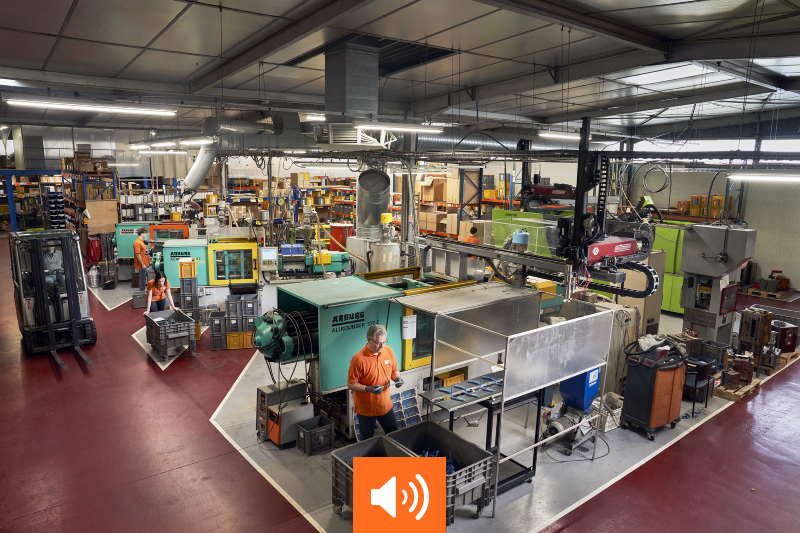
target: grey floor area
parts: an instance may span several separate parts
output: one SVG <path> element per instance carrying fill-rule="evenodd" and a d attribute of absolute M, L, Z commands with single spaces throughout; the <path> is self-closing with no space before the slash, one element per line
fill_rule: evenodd
<path fill-rule="evenodd" d="M 731 403 L 718 397 L 712 397 L 706 410 L 699 405 L 694 419 L 690 419 L 691 402 L 683 402 L 682 411 L 685 417 L 676 428 L 660 430 L 654 442 L 649 441 L 642 431 L 617 429 L 600 435 L 604 438 L 597 441 L 596 460 L 591 462 L 591 444 L 584 445 L 568 457 L 562 453 L 563 446 L 557 443 L 548 446 L 539 454 L 537 474 L 532 483 L 519 486 L 502 494 L 497 501 L 497 518 L 491 519 L 491 508 L 487 508 L 480 519 L 474 519 L 476 506 L 468 505 L 456 511 L 456 520 L 450 531 L 483 533 L 487 528 L 500 532 L 525 532 L 538 531 L 552 521 L 556 516 L 649 458 Z M 214 416 L 212 420 L 229 439 L 323 528 L 330 533 L 352 532 L 352 511 L 346 507 L 341 515 L 333 514 L 331 504 L 331 461 L 329 453 L 306 458 L 296 449 L 280 450 L 271 443 L 258 443 L 255 434 L 256 388 L 271 382 L 265 361 L 257 353 Z M 524 428 L 525 406 L 506 412 L 501 446 L 504 453 L 511 453 L 530 445 L 533 441 L 535 410 L 532 406 L 529 429 Z M 455 432 L 482 447 L 485 443 L 487 417 L 483 416 L 478 427 L 468 427 L 464 417 L 455 421 Z M 680 323 L 667 316 L 664 332 L 680 331 Z M 521 464 L 532 464 L 532 452 L 519 457 Z M 474 423 L 481 416 L 480 412 L 465 418 Z"/>
<path fill-rule="evenodd" d="M 98 288 L 88 288 L 108 310 L 112 310 L 118 306 L 130 301 L 132 298 L 132 292 L 138 290 L 131 287 L 130 281 L 122 281 L 117 283 L 116 288 L 111 290 L 104 290 L 102 287 Z"/>

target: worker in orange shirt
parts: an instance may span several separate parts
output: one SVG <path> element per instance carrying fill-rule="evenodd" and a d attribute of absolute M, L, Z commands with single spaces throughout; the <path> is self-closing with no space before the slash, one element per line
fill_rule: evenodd
<path fill-rule="evenodd" d="M 398 429 L 392 402 L 390 398 L 390 382 L 393 381 L 398 388 L 404 385 L 399 373 L 395 356 L 392 349 L 386 345 L 387 332 L 383 325 L 373 325 L 367 329 L 367 345 L 351 359 L 348 375 L 348 389 L 354 391 L 354 408 L 359 421 L 362 440 L 372 438 L 377 421 L 387 434 Z"/>
<path fill-rule="evenodd" d="M 134 242 L 133 246 L 134 252 L 134 268 L 138 270 L 139 274 L 139 289 L 142 293 L 147 290 L 147 269 L 150 263 L 150 258 L 147 254 L 147 245 L 144 241 L 145 235 L 148 234 L 148 230 L 145 226 L 137 230 L 137 238 Z"/>
<path fill-rule="evenodd" d="M 464 241 L 465 243 L 474 244 L 481 244 L 479 239 L 476 236 L 476 235 L 478 231 L 477 227 L 473 226 L 470 230 L 470 235 L 465 238 Z"/>

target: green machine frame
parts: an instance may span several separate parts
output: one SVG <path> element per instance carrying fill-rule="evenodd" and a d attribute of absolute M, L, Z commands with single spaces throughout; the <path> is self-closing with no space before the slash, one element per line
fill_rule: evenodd
<path fill-rule="evenodd" d="M 387 344 L 393 351 L 400 369 L 402 364 L 401 316 L 402 306 L 388 299 L 403 295 L 403 291 L 352 276 L 326 279 L 278 287 L 277 294 L 278 307 L 283 313 L 315 311 L 317 316 L 319 380 L 320 392 L 328 392 L 346 387 L 350 359 L 365 346 L 367 328 L 374 324 L 386 325 L 387 331 Z M 287 364 L 293 360 L 282 360 Z"/>

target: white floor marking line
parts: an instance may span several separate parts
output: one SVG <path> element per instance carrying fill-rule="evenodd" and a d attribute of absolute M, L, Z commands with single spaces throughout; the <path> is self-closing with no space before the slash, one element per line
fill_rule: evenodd
<path fill-rule="evenodd" d="M 146 329 L 145 326 L 131 335 L 134 339 L 143 349 L 154 362 L 160 367 L 162 371 L 166 370 L 181 354 L 175 356 L 165 362 L 160 360 L 153 355 L 152 351 L 152 347 L 148 343 L 140 341 L 136 336 L 139 332 Z"/>
<path fill-rule="evenodd" d="M 247 372 L 250 366 L 259 354 L 257 349 L 254 354 L 239 376 L 230 389 L 218 407 L 212 415 L 210 420 L 213 424 L 219 412 L 231 395 L 236 388 L 240 381 L 244 376 Z"/>
<path fill-rule="evenodd" d="M 112 311 L 114 309 L 132 300 L 132 297 L 122 302 L 111 308 L 107 307 L 109 306 L 98 296 L 97 288 L 89 287 L 89 289 L 95 297 L 108 311 Z"/>
<path fill-rule="evenodd" d="M 277 491 L 320 533 L 326 533 L 326 530 L 307 512 L 284 490 L 280 486 L 264 469 L 241 448 L 238 445 L 212 418 L 211 422 L 226 439 Z"/>
<path fill-rule="evenodd" d="M 564 516 L 585 503 L 627 475 L 658 455 L 702 425 L 736 403 L 737 402 L 729 402 L 717 411 L 713 413 L 661 448 L 657 450 L 611 480 L 556 515 L 539 528 L 530 531 L 530 533 L 537 533 L 560 519 Z M 762 385 L 767 380 L 773 376 L 767 376 L 762 382 Z"/>

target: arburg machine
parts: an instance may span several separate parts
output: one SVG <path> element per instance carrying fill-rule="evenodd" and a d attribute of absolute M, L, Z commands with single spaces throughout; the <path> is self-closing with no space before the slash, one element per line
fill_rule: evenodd
<path fill-rule="evenodd" d="M 67 367 L 57 353 L 58 349 L 69 348 L 76 352 L 87 365 L 93 364 L 79 346 L 95 343 L 97 338 L 96 327 L 90 315 L 87 288 L 77 235 L 73 230 L 46 230 L 42 231 L 9 233 L 9 239 L 15 304 L 24 349 L 27 354 L 48 352 L 63 370 Z"/>
<path fill-rule="evenodd" d="M 519 286 L 527 285 L 529 275 L 563 283 L 566 297 L 571 297 L 573 287 L 581 286 L 630 297 L 644 298 L 658 291 L 659 279 L 655 270 L 640 262 L 649 256 L 653 238 L 651 228 L 645 223 L 630 224 L 622 220 L 608 221 L 607 205 L 609 186 L 609 157 L 601 152 L 589 152 L 590 119 L 584 117 L 579 148 L 577 184 L 574 191 L 575 202 L 574 215 L 559 217 L 552 247 L 557 257 L 550 257 L 519 251 L 500 249 L 490 246 L 476 245 L 428 236 L 418 238 L 418 243 L 428 252 L 468 257 L 475 256 L 486 259 L 494 271 L 499 272 L 495 260 L 521 266 L 512 277 L 505 280 Z M 640 271 L 646 276 L 647 284 L 644 290 L 635 290 L 596 283 L 592 279 L 621 285 L 625 279 L 624 270 Z M 588 211 L 589 191 L 596 189 L 597 203 L 594 213 Z M 447 263 L 458 264 L 458 257 L 446 258 Z M 460 270 L 453 270 L 453 276 L 462 279 Z M 523 168 L 531 164 L 523 162 Z"/>

